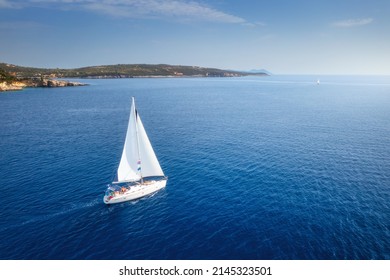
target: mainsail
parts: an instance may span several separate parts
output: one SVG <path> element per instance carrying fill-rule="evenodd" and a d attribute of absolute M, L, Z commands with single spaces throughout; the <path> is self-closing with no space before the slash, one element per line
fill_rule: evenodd
<path fill-rule="evenodd" d="M 164 176 L 164 174 L 159 163 L 146 133 L 140 117 L 135 108 L 135 102 L 133 97 L 132 102 L 127 132 L 124 146 L 120 163 L 118 168 L 116 182 L 114 183 L 137 181 L 144 177 L 157 176 Z"/>

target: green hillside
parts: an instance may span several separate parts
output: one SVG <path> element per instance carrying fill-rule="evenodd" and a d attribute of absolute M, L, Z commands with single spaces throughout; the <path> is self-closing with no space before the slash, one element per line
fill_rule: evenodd
<path fill-rule="evenodd" d="M 51 69 L 26 67 L 8 64 L 4 63 L 0 63 L 0 70 L 7 72 L 16 77 L 21 79 L 28 78 L 45 76 L 55 78 L 67 78 L 71 77 L 80 78 L 121 78 L 144 77 L 165 77 L 174 76 L 178 77 L 182 76 L 197 77 L 228 77 L 254 75 L 253 73 L 228 70 L 224 70 L 213 68 L 208 68 L 193 66 L 185 66 L 160 64 L 156 65 L 148 64 L 122 64 L 114 65 L 94 66 L 71 69 Z M 268 75 L 265 73 L 257 73 L 256 75 Z"/>
<path fill-rule="evenodd" d="M 8 73 L 8 72 L 0 68 L 0 82 L 12 82 L 16 80 L 16 78 Z"/>

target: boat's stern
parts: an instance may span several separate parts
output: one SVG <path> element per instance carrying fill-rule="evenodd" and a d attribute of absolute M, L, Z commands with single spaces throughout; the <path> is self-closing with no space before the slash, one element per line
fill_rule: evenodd
<path fill-rule="evenodd" d="M 116 188 L 114 186 L 108 185 L 108 187 L 103 198 L 103 202 L 106 204 L 111 204 L 112 202 L 111 203 L 112 198 L 116 197 L 115 196 L 115 194 Z"/>

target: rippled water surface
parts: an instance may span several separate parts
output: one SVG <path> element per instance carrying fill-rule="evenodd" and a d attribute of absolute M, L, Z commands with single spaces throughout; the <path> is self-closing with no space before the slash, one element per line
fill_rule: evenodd
<path fill-rule="evenodd" d="M 390 259 L 390 77 L 321 77 L 321 85 L 316 85 L 317 77 L 301 76 L 275 76 L 271 77 L 226 78 L 89 80 L 90 86 L 52 89 L 28 89 L 24 91 L 0 94 L 0 259 Z M 126 130 L 131 96 L 136 96 L 138 109 L 162 167 L 169 179 L 166 189 L 138 201 L 109 206 L 103 204 L 102 200 L 106 185 L 111 180 L 119 162 Z"/>

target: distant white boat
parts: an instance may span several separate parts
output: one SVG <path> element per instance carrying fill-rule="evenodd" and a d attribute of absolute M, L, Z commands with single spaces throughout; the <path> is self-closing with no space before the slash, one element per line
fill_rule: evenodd
<path fill-rule="evenodd" d="M 317 85 L 320 85 L 320 80 L 318 78 L 317 83 Z"/>
<path fill-rule="evenodd" d="M 108 185 L 103 201 L 107 204 L 112 204 L 136 199 L 158 191 L 166 186 L 167 180 L 163 172 L 149 140 L 139 115 L 135 107 L 135 101 L 133 96 L 130 112 L 129 122 L 121 159 L 117 172 L 116 177 L 112 183 Z"/>

